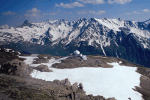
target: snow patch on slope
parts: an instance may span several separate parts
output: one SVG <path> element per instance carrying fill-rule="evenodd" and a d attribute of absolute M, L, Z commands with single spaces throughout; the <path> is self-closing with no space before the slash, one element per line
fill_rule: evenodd
<path fill-rule="evenodd" d="M 120 27 L 124 27 L 124 23 L 122 21 L 121 24 L 118 20 L 114 19 L 113 20 L 107 19 L 108 20 L 104 19 L 96 19 L 95 17 L 95 21 L 96 20 L 101 24 L 109 28 L 110 29 L 112 29 L 116 31 L 122 31 L 118 28 Z"/>
<path fill-rule="evenodd" d="M 51 58 L 48 63 L 34 64 L 33 63 L 35 59 L 39 57 L 36 57 L 39 55 L 37 54 L 33 54 L 30 56 L 18 56 L 21 58 L 25 58 L 24 62 L 30 66 L 31 67 L 36 67 L 40 65 L 46 65 L 50 68 L 53 64 L 57 63 L 61 63 L 61 60 L 64 60 L 68 58 L 70 56 L 64 57 L 59 59 Z"/>
<path fill-rule="evenodd" d="M 138 25 L 139 24 L 135 21 L 131 21 L 132 25 L 130 25 L 128 21 L 126 21 L 115 19 L 106 19 L 108 18 L 104 19 L 96 19 L 95 17 L 95 21 L 96 20 L 101 24 L 105 26 L 110 29 L 114 30 L 115 31 L 121 31 L 120 28 L 125 27 L 123 28 L 130 29 L 130 33 L 134 33 L 141 36 L 146 38 L 150 38 L 150 35 L 148 30 L 144 30 L 139 28 Z"/>
<path fill-rule="evenodd" d="M 135 88 L 135 86 L 139 86 L 140 82 L 140 74 L 139 74 L 136 72 L 134 72 L 138 69 L 136 67 L 132 67 L 122 66 L 117 63 L 109 63 L 115 67 L 111 68 L 98 68 L 86 67 L 70 69 L 61 69 L 51 68 L 50 66 L 55 63 L 59 63 L 61 59 L 67 59 L 65 58 L 58 59 L 60 60 L 51 59 L 48 64 L 49 65 L 49 69 L 53 71 L 54 72 L 42 72 L 35 70 L 31 74 L 31 76 L 38 79 L 42 79 L 48 81 L 54 81 L 55 79 L 62 80 L 68 78 L 72 85 L 74 82 L 82 83 L 86 92 L 86 94 L 93 94 L 94 96 L 101 95 L 105 97 L 105 98 L 114 97 L 118 100 L 128 100 L 129 96 L 132 100 L 142 100 L 142 95 L 132 89 Z"/>
<path fill-rule="evenodd" d="M 24 60 L 25 63 L 31 65 L 36 57 L 37 59 L 38 57 L 37 58 L 38 54 L 33 54 L 30 56 L 18 56 L 21 58 L 25 58 L 27 60 Z"/>

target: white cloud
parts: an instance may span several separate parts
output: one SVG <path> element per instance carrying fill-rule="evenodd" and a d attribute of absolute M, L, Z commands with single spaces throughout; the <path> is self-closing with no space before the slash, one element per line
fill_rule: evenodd
<path fill-rule="evenodd" d="M 77 12 L 77 14 L 87 14 L 87 11 L 84 10 L 82 11 Z"/>
<path fill-rule="evenodd" d="M 104 2 L 104 0 L 76 0 L 84 3 L 88 3 L 97 4 L 103 4 Z"/>
<path fill-rule="evenodd" d="M 2 12 L 1 15 L 15 15 L 16 13 L 17 12 L 8 11 L 6 12 Z"/>
<path fill-rule="evenodd" d="M 108 3 L 111 4 L 117 3 L 118 4 L 125 4 L 131 2 L 133 0 L 108 0 Z"/>
<path fill-rule="evenodd" d="M 25 16 L 29 16 L 29 14 L 24 14 Z"/>
<path fill-rule="evenodd" d="M 72 2 L 74 3 L 66 4 L 62 3 L 58 4 L 56 2 L 55 6 L 58 7 L 69 8 L 82 7 L 86 7 L 84 5 L 78 2 Z"/>
<path fill-rule="evenodd" d="M 58 13 L 49 13 L 49 15 L 56 15 Z"/>
<path fill-rule="evenodd" d="M 39 14 L 34 13 L 32 14 L 25 14 L 25 16 L 30 16 L 35 17 L 39 15 Z"/>
<path fill-rule="evenodd" d="M 73 12 L 68 12 L 64 11 L 64 12 L 61 13 L 63 14 L 73 14 Z"/>
<path fill-rule="evenodd" d="M 136 11 L 133 11 L 134 14 L 142 14 Z"/>
<path fill-rule="evenodd" d="M 40 13 L 40 10 L 36 9 L 38 8 L 34 8 L 25 12 L 30 13 Z"/>
<path fill-rule="evenodd" d="M 135 11 L 123 13 L 128 15 L 133 14 L 141 14 L 139 11 L 141 10 L 137 11 Z"/>
<path fill-rule="evenodd" d="M 8 29 L 10 27 L 6 24 L 1 26 L 0 27 L 1 28 L 7 29 L 6 28 Z"/>
<path fill-rule="evenodd" d="M 105 11 L 101 11 L 101 10 L 97 12 L 93 11 L 89 11 L 90 13 L 95 14 L 102 14 L 107 12 Z"/>
<path fill-rule="evenodd" d="M 41 14 L 45 16 L 46 15 L 57 15 L 60 11 L 59 9 L 58 11 L 49 13 L 43 13 Z"/>
<path fill-rule="evenodd" d="M 89 13 L 92 14 L 102 14 L 107 12 L 105 11 L 101 11 L 101 10 L 97 12 L 95 11 L 89 10 L 91 11 L 86 12 L 88 11 L 84 10 L 82 11 L 78 11 L 77 14 L 85 14 Z"/>
<path fill-rule="evenodd" d="M 73 12 L 69 12 L 69 14 L 73 14 Z"/>
<path fill-rule="evenodd" d="M 148 9 L 144 9 L 141 11 L 146 12 L 150 12 L 150 10 Z"/>
<path fill-rule="evenodd" d="M 127 12 L 125 13 L 124 14 L 130 15 L 132 13 Z"/>
<path fill-rule="evenodd" d="M 58 13 L 43 13 L 43 15 L 56 15 Z"/>
<path fill-rule="evenodd" d="M 25 12 L 27 13 L 23 15 L 28 16 L 34 17 L 39 16 L 39 14 L 41 11 L 36 8 L 34 8 Z"/>

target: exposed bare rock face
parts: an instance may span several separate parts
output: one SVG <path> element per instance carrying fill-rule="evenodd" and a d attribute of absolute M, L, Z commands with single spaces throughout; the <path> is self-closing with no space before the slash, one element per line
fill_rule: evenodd
<path fill-rule="evenodd" d="M 23 58 L 19 58 L 18 56 L 19 52 L 11 49 L 1 48 L 0 46 L 0 65 L 7 62 L 8 61 L 10 61 L 16 59 L 20 59 L 18 60 L 23 61 L 24 59 Z M 12 53 L 12 51 L 13 51 L 13 52 Z"/>
<path fill-rule="evenodd" d="M 74 83 L 72 86 L 68 79 L 64 79 L 66 80 L 60 80 L 62 81 L 56 80 L 54 80 L 53 83 L 55 83 L 60 86 L 65 86 L 65 88 L 69 91 L 71 91 L 71 93 L 70 93 L 66 96 L 68 100 L 83 100 L 81 99 L 86 100 L 117 100 L 114 98 L 109 98 L 107 99 L 102 96 L 97 96 L 89 95 L 85 95 L 85 91 L 83 90 L 83 86 L 81 82 L 78 86 L 78 83 Z"/>
<path fill-rule="evenodd" d="M 50 58 L 51 60 L 51 55 L 41 54 L 40 53 L 37 57 L 39 58 L 35 58 L 33 64 L 35 64 L 48 63 L 49 61 Z"/>
<path fill-rule="evenodd" d="M 150 68 L 139 67 L 137 70 L 138 73 L 142 74 L 141 78 L 140 79 L 140 87 L 136 87 L 136 90 L 142 94 L 144 99 L 145 100 L 150 100 Z"/>

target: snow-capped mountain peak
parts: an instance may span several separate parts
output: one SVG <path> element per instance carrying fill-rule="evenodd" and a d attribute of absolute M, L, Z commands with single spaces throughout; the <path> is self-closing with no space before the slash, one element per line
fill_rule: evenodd
<path fill-rule="evenodd" d="M 53 47 L 53 49 L 59 46 L 62 49 L 66 50 L 70 52 L 74 51 L 74 49 L 81 49 L 88 54 L 90 54 L 91 50 L 94 54 L 96 53 L 104 55 L 108 55 L 118 57 L 127 58 L 129 57 L 122 56 L 124 55 L 118 52 L 130 53 L 131 52 L 126 52 L 129 47 L 135 49 L 135 48 L 139 50 L 139 46 L 143 50 L 148 49 L 149 51 L 150 47 L 150 24 L 145 24 L 149 22 L 150 21 L 143 22 L 129 21 L 121 20 L 120 18 L 116 19 L 103 18 L 101 19 L 94 18 L 88 19 L 84 18 L 82 19 L 78 19 L 80 20 L 70 22 L 63 19 L 51 21 L 52 20 L 47 20 L 46 22 L 36 23 L 31 23 L 26 20 L 21 26 L 17 27 L 13 27 L 5 29 L 0 29 L 0 44 L 2 45 L 10 43 L 29 43 L 33 45 L 41 45 L 45 46 L 46 45 L 50 47 L 50 48 Z M 112 50 L 107 49 L 112 47 Z M 127 49 L 126 51 L 121 50 L 123 49 Z"/>
<path fill-rule="evenodd" d="M 144 22 L 144 23 L 149 24 L 150 24 L 150 19 L 145 21 Z"/>
<path fill-rule="evenodd" d="M 84 18 L 82 19 L 80 19 L 74 23 L 75 22 L 70 22 L 66 21 L 63 19 L 53 21 L 49 20 L 45 21 L 47 22 L 37 23 L 29 23 L 26 19 L 25 21 L 21 26 L 21 27 L 6 29 L 4 29 L 0 30 L 1 33 L 18 33 L 16 34 L 24 38 L 25 41 L 31 42 L 32 38 L 34 38 L 39 39 L 41 35 L 42 35 L 49 30 L 49 33 L 52 37 L 52 41 L 58 40 L 58 38 L 62 38 L 60 39 L 67 38 L 68 36 L 70 37 L 69 40 L 70 41 L 70 38 L 75 39 L 75 38 L 79 37 L 77 36 L 82 34 L 81 33 L 85 32 L 85 29 L 87 32 L 87 28 L 91 30 L 92 29 L 92 30 L 97 27 L 101 28 L 99 29 L 105 31 L 105 36 L 109 36 L 106 34 L 111 30 L 113 30 L 115 34 L 116 33 L 124 30 L 128 30 L 128 33 L 134 33 L 146 38 L 150 38 L 150 33 L 148 30 L 144 30 L 144 27 L 141 27 L 139 28 L 138 22 L 132 21 L 125 21 L 118 19 L 110 19 L 106 18 L 102 19 L 92 18 L 88 20 Z M 87 34 L 93 34 L 92 31 L 91 32 Z M 97 26 L 98 24 L 99 22 L 99 26 Z M 94 28 L 93 26 L 94 24 Z M 25 34 L 22 34 L 23 33 Z"/>

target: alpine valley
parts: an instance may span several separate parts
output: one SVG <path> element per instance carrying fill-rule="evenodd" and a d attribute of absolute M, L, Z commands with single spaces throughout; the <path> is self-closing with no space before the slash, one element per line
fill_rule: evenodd
<path fill-rule="evenodd" d="M 15 49 L 21 51 L 26 51 L 33 54 L 49 54 L 57 56 L 65 56 L 71 54 L 73 51 L 78 50 L 83 54 L 86 55 L 93 55 L 97 54 L 100 55 L 116 57 L 124 59 L 144 66 L 146 67 L 150 67 L 150 20 L 147 20 L 143 22 L 130 21 L 126 21 L 119 19 L 121 18 L 115 19 L 110 19 L 106 18 L 100 19 L 95 18 L 87 19 L 83 18 L 76 21 L 70 22 L 63 19 L 54 21 L 48 20 L 46 22 L 36 23 L 31 23 L 26 20 L 25 20 L 23 24 L 17 27 L 3 28 L 0 29 L 0 47 L 9 48 Z"/>

